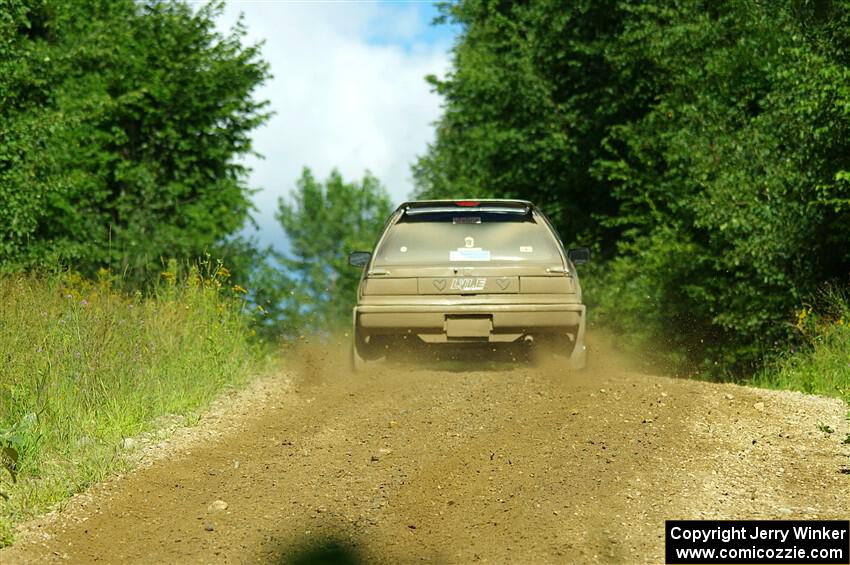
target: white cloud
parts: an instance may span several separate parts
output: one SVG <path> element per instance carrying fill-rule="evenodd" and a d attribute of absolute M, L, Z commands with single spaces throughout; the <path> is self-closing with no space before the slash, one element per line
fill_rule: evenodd
<path fill-rule="evenodd" d="M 273 218 L 278 198 L 291 191 L 304 166 L 310 167 L 318 178 L 325 178 L 333 167 L 337 167 L 346 179 L 360 179 L 367 168 L 382 181 L 397 204 L 406 198 L 412 189 L 409 166 L 433 137 L 432 123 L 440 116 L 440 101 L 423 79 L 428 74 L 444 75 L 450 65 L 446 38 L 430 42 L 420 5 L 410 3 L 228 2 L 220 26 L 229 29 L 242 11 L 250 43 L 265 41 L 262 53 L 274 76 L 256 95 L 270 101 L 275 116 L 254 134 L 255 148 L 266 160 L 248 159 L 248 165 L 253 168 L 250 185 L 263 189 L 253 198 L 260 211 L 256 214 L 261 242 L 281 244 L 285 236 Z"/>

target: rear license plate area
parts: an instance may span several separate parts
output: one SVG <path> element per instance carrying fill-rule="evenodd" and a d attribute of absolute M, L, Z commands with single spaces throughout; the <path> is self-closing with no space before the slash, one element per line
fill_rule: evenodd
<path fill-rule="evenodd" d="M 492 331 L 492 316 L 488 315 L 475 315 L 471 316 L 446 316 L 445 325 L 445 330 L 448 338 L 479 337 L 488 337 Z"/>

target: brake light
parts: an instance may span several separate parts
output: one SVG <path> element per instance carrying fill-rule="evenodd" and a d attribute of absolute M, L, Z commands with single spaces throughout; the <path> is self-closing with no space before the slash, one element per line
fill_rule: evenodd
<path fill-rule="evenodd" d="M 466 207 L 475 207 L 479 205 L 479 202 L 475 201 L 471 201 L 466 200 L 462 201 L 457 201 L 456 204 L 457 206 Z"/>

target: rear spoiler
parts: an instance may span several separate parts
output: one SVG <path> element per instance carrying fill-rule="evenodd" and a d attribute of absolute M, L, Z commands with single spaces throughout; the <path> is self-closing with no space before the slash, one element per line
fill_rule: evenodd
<path fill-rule="evenodd" d="M 472 213 L 492 213 L 503 214 L 528 215 L 531 210 L 530 205 L 516 206 L 507 206 L 495 204 L 484 204 L 476 206 L 460 206 L 444 205 L 428 206 L 406 207 L 404 211 L 406 215 L 412 216 L 424 214 L 441 213 L 448 213 L 455 214 L 463 212 Z"/>

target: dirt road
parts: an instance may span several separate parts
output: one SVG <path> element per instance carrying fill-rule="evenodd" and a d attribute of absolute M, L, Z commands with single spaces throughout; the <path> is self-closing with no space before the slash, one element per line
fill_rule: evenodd
<path fill-rule="evenodd" d="M 281 377 L 261 399 L 236 399 L 229 427 L 220 418 L 202 421 L 198 439 L 174 446 L 171 455 L 76 499 L 56 516 L 29 524 L 16 545 L 0 552 L 0 563 L 275 563 L 315 561 L 321 550 L 354 562 L 523 563 L 580 562 L 663 562 L 663 520 L 674 518 L 847 518 L 850 514 L 849 446 L 840 443 L 848 432 L 846 407 L 837 401 L 788 393 L 640 375 L 603 362 L 580 375 L 554 370 L 442 371 L 389 367 L 369 375 L 352 375 L 335 354 L 314 352 L 303 357 L 289 380 Z M 832 435 L 818 429 L 819 423 L 832 427 Z"/>

